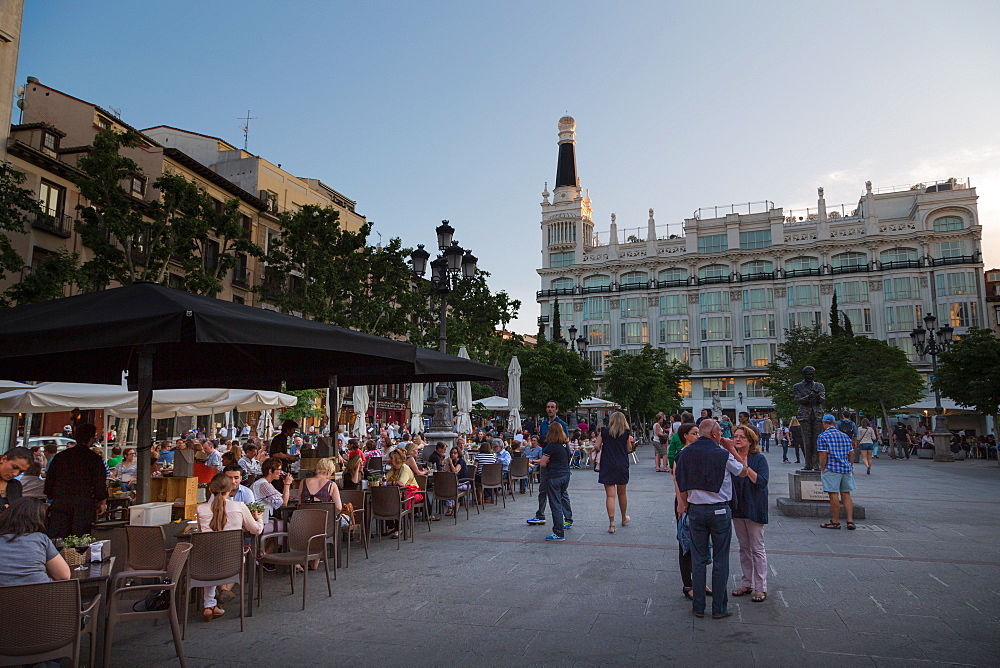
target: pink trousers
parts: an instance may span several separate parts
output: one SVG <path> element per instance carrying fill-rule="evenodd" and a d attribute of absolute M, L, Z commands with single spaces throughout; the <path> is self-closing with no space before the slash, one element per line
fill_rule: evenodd
<path fill-rule="evenodd" d="M 767 592 L 767 559 L 764 544 L 764 525 L 742 518 L 733 518 L 733 525 L 738 539 L 742 574 L 741 586 L 750 587 L 757 592 Z"/>

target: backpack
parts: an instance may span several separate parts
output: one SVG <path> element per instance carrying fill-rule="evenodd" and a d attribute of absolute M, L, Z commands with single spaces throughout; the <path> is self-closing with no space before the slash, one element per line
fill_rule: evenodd
<path fill-rule="evenodd" d="M 838 430 L 847 435 L 853 440 L 856 436 L 856 425 L 850 420 L 845 419 L 838 422 L 837 427 Z"/>

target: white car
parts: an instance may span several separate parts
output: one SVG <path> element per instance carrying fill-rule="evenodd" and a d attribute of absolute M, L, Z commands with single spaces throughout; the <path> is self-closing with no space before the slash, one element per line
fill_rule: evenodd
<path fill-rule="evenodd" d="M 71 438 L 60 436 L 41 436 L 39 437 L 29 437 L 27 447 L 40 446 L 44 452 L 46 445 L 55 444 L 59 452 L 65 448 L 76 444 L 75 440 Z M 24 445 L 23 438 L 19 440 L 18 445 Z"/>

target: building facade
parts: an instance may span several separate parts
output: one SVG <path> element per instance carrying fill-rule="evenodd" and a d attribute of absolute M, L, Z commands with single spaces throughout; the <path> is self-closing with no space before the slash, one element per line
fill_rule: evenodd
<path fill-rule="evenodd" d="M 674 227 L 658 227 L 651 208 L 645 226 L 621 231 L 613 213 L 609 232 L 595 232 L 590 195 L 581 188 L 576 168 L 574 119 L 566 116 L 559 121 L 558 163 L 555 189 L 542 192 L 541 213 L 540 324 L 549 336 L 565 336 L 572 325 L 588 339 L 588 354 L 599 376 L 611 349 L 640 350 L 646 343 L 663 348 L 669 357 L 689 363 L 693 370 L 683 403 L 693 410 L 711 406 L 712 391 L 719 391 L 726 412 L 770 410 L 772 405 L 762 381 L 789 327 L 828 327 L 831 304 L 836 294 L 839 311 L 850 320 L 854 333 L 878 338 L 902 349 L 924 377 L 929 377 L 930 360 L 917 357 L 909 334 L 928 312 L 954 327 L 959 336 L 971 326 L 987 326 L 977 193 L 968 181 L 953 180 L 877 189 L 868 182 L 857 204 L 829 206 L 820 187 L 816 209 L 788 212 L 768 201 L 701 209 Z M 933 397 L 904 411 L 917 415 L 933 407 Z M 562 333 L 551 332 L 554 309 L 558 308 Z"/>

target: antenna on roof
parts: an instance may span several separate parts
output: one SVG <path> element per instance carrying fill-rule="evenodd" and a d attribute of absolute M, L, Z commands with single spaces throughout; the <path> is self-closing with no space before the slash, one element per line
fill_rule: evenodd
<path fill-rule="evenodd" d="M 117 117 L 115 118 L 121 119 L 121 109 L 109 105 L 108 109 Z"/>
<path fill-rule="evenodd" d="M 243 121 L 240 127 L 244 134 L 244 150 L 247 150 L 248 144 L 248 140 L 250 121 L 258 119 L 250 116 L 250 110 L 248 110 L 246 118 L 237 119 Z"/>

